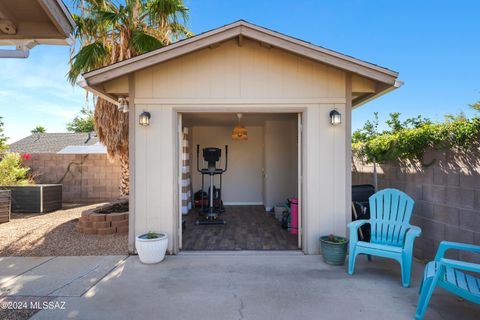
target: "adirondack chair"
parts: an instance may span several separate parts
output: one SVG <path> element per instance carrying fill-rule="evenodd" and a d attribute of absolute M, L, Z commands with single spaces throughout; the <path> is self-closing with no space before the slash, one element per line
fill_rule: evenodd
<path fill-rule="evenodd" d="M 430 299 L 434 290 L 437 285 L 454 294 L 475 303 L 480 304 L 480 278 L 474 276 L 463 272 L 480 273 L 480 264 L 459 261 L 444 258 L 445 252 L 450 249 L 462 250 L 480 253 L 480 246 L 443 241 L 439 245 L 434 261 L 429 262 L 425 268 L 421 287 L 419 291 L 420 295 L 416 313 L 416 319 L 421 320 L 424 316 L 426 310 Z"/>
<path fill-rule="evenodd" d="M 370 212 L 370 219 L 353 221 L 348 225 L 350 234 L 349 255 L 349 263 L 348 272 L 351 276 L 354 271 L 355 261 L 358 254 L 366 254 L 371 261 L 371 255 L 394 259 L 400 263 L 402 274 L 402 285 L 409 288 L 410 282 L 413 246 L 415 238 L 421 235 L 421 229 L 415 226 L 410 225 L 409 221 L 414 207 L 414 200 L 404 193 L 395 189 L 385 189 L 375 193 L 369 198 Z M 370 242 L 359 241 L 357 229 L 368 222 L 371 227 L 371 235 Z"/>

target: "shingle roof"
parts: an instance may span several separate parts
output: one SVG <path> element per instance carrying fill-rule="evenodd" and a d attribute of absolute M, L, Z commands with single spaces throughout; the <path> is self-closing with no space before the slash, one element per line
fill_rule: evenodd
<path fill-rule="evenodd" d="M 68 146 L 84 146 L 93 145 L 99 142 L 98 138 L 95 133 L 41 133 L 37 134 L 33 134 L 9 145 L 12 152 L 25 153 L 56 153 Z"/>

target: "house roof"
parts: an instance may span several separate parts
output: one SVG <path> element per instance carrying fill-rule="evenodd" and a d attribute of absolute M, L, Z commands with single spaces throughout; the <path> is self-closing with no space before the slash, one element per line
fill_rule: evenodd
<path fill-rule="evenodd" d="M 57 153 L 69 146 L 91 146 L 99 143 L 98 137 L 93 133 L 35 133 L 9 145 L 12 152 L 25 153 Z"/>
<path fill-rule="evenodd" d="M 35 1 L 29 0 L 0 0 L 0 45 L 17 46 L 39 44 L 53 44 L 62 45 L 72 44 L 71 35 L 75 23 L 67 8 L 61 0 L 39 0 Z"/>
<path fill-rule="evenodd" d="M 389 69 L 331 50 L 258 26 L 243 20 L 232 23 L 197 35 L 135 57 L 83 74 L 84 80 L 78 82 L 80 86 L 116 104 L 115 97 L 105 93 L 101 85 L 106 82 L 123 76 L 204 48 L 213 46 L 224 41 L 235 38 L 240 42 L 245 38 L 253 39 L 262 43 L 288 51 L 308 58 L 376 81 L 380 84 L 379 89 L 375 94 L 369 94 L 355 104 L 362 104 L 403 84 L 397 80 L 398 73 Z"/>

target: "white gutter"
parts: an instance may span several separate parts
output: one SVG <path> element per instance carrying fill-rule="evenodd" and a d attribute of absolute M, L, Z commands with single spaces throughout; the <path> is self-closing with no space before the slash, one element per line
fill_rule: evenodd
<path fill-rule="evenodd" d="M 16 50 L 0 49 L 0 58 L 28 58 L 30 50 L 38 44 L 35 40 L 31 40 L 16 46 Z"/>
<path fill-rule="evenodd" d="M 396 79 L 394 85 L 389 87 L 384 90 L 377 93 L 373 94 L 369 97 L 367 99 L 363 100 L 359 103 L 352 106 L 352 108 L 356 108 L 361 106 L 375 99 L 392 91 L 399 88 L 400 87 L 404 84 L 404 82 Z"/>
<path fill-rule="evenodd" d="M 92 93 L 97 96 L 101 97 L 101 98 L 110 102 L 118 107 L 120 105 L 119 101 L 114 99 L 110 96 L 91 87 L 86 80 L 82 77 L 77 83 L 80 87 Z"/>

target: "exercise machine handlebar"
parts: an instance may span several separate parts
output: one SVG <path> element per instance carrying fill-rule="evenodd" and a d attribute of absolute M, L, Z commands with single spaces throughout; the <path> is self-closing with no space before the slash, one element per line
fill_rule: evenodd
<path fill-rule="evenodd" d="M 222 174 L 223 173 L 227 171 L 228 167 L 228 145 L 225 145 L 225 165 L 224 169 L 221 169 Z M 197 164 L 196 168 L 199 173 L 202 173 L 202 171 L 200 168 L 199 162 L 200 156 L 200 146 L 201 145 L 197 144 Z"/>

